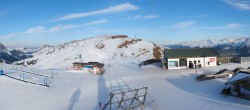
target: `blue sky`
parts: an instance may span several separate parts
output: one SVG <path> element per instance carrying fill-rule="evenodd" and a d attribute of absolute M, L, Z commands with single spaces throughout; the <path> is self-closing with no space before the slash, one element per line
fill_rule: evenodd
<path fill-rule="evenodd" d="M 250 37 L 250 0 L 0 0 L 0 42 L 9 47 L 15 47 L 26 46 L 24 47 L 40 46 L 44 44 L 57 45 L 74 40 L 78 40 L 99 35 L 108 34 L 125 34 L 131 37 L 137 36 L 137 38 L 141 38 L 148 41 L 152 41 L 159 44 L 171 44 L 184 41 L 206 39 L 216 39 L 232 37 Z"/>

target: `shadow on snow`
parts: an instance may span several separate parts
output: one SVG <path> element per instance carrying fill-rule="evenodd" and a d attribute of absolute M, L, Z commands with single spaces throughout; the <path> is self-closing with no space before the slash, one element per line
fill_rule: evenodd
<path fill-rule="evenodd" d="M 73 108 L 76 102 L 77 103 L 79 100 L 81 92 L 79 87 L 76 91 L 75 89 L 75 91 L 72 95 L 70 99 L 70 103 L 69 101 L 70 104 L 67 110 L 73 110 Z"/>
<path fill-rule="evenodd" d="M 217 80 L 213 80 L 197 81 L 196 78 L 196 74 L 191 74 L 188 76 L 183 76 L 176 78 L 167 79 L 165 80 L 169 82 L 178 88 L 187 92 L 193 94 L 211 99 L 220 101 L 225 102 L 241 104 L 245 105 L 249 105 L 249 102 L 246 100 L 229 96 L 227 96 L 220 94 L 223 88 L 225 87 L 224 82 L 219 81 Z M 176 74 L 178 74 L 177 72 Z"/>

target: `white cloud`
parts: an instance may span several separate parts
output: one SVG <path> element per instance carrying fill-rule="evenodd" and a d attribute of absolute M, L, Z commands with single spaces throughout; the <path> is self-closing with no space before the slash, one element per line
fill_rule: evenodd
<path fill-rule="evenodd" d="M 43 26 L 35 26 L 37 27 L 33 27 L 24 32 L 24 34 L 30 34 L 41 33 L 45 32 L 45 31 Z"/>
<path fill-rule="evenodd" d="M 57 26 L 52 27 L 47 31 L 50 32 L 56 32 L 66 30 L 72 29 L 76 27 L 75 25 L 59 25 Z"/>
<path fill-rule="evenodd" d="M 44 33 L 55 32 L 57 32 L 66 30 L 75 29 L 73 28 L 83 27 L 95 25 L 105 23 L 109 21 L 105 19 L 103 19 L 99 20 L 93 21 L 78 25 L 59 25 L 52 27 L 51 27 L 47 29 L 43 26 L 36 26 L 26 30 L 26 31 L 19 33 L 12 33 L 4 36 L 0 36 L 0 39 L 4 39 L 20 35 L 36 34 Z"/>
<path fill-rule="evenodd" d="M 103 19 L 102 20 L 98 20 L 86 23 L 81 26 L 89 26 L 99 24 L 105 23 L 109 20 Z"/>
<path fill-rule="evenodd" d="M 52 27 L 47 31 L 50 32 L 55 32 L 67 30 L 74 29 L 75 28 L 88 26 L 100 24 L 105 23 L 109 20 L 103 19 L 99 20 L 93 21 L 78 25 L 60 25 Z"/>
<path fill-rule="evenodd" d="M 20 33 L 12 33 L 4 36 L 0 36 L 0 40 L 12 37 L 22 34 Z"/>
<path fill-rule="evenodd" d="M 237 23 L 229 23 L 223 26 L 209 27 L 209 29 L 238 29 L 244 27 L 244 25 Z"/>
<path fill-rule="evenodd" d="M 111 6 L 107 8 L 100 10 L 87 12 L 79 13 L 71 14 L 63 16 L 54 20 L 55 21 L 61 21 L 73 19 L 84 17 L 92 16 L 102 14 L 113 13 L 118 12 L 129 11 L 133 10 L 137 10 L 140 8 L 136 6 L 129 3 L 123 3 L 125 4 L 121 4 L 116 6 Z"/>
<path fill-rule="evenodd" d="M 184 22 L 180 22 L 174 25 L 173 27 L 178 28 L 185 28 L 190 27 L 196 24 L 196 21 L 186 21 Z"/>
<path fill-rule="evenodd" d="M 242 27 L 244 26 L 238 23 L 231 23 L 226 25 L 225 24 L 225 28 L 230 29 L 237 29 Z"/>
<path fill-rule="evenodd" d="M 203 18 L 209 16 L 206 14 L 202 14 L 198 15 L 191 15 L 187 16 L 189 15 L 185 16 L 171 16 L 174 17 L 178 17 L 191 18 Z"/>
<path fill-rule="evenodd" d="M 148 15 L 136 15 L 131 18 L 144 19 L 152 19 L 160 17 L 158 15 L 150 14 Z"/>
<path fill-rule="evenodd" d="M 250 1 L 248 0 L 223 0 L 224 2 L 238 9 L 243 10 L 250 10 Z"/>

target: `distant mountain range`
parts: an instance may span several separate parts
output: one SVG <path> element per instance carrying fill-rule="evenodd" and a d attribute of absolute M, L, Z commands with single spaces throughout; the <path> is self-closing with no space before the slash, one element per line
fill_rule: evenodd
<path fill-rule="evenodd" d="M 6 48 L 1 42 L 0 44 L 0 62 L 12 63 L 16 61 L 18 61 L 28 58 L 32 57 L 32 55 L 31 54 L 37 51 L 37 49 L 21 48 Z"/>
<path fill-rule="evenodd" d="M 171 45 L 165 45 L 165 47 L 176 48 L 197 48 L 208 47 L 212 47 L 216 49 L 217 50 L 229 50 L 227 49 L 235 50 L 237 52 L 238 56 L 250 56 L 250 38 L 248 37 L 243 37 L 241 38 L 232 38 L 218 39 L 214 39 L 200 40 L 194 41 L 182 42 L 177 44 Z"/>
<path fill-rule="evenodd" d="M 43 68 L 52 68 L 50 67 L 59 68 L 71 67 L 73 62 L 78 62 L 82 61 L 85 62 L 92 61 L 96 61 L 104 63 L 108 63 L 112 60 L 123 62 L 132 62 L 136 63 L 147 60 L 152 59 L 159 59 L 163 56 L 162 51 L 163 48 L 195 48 L 212 47 L 218 50 L 226 50 L 231 49 L 236 51 L 239 56 L 250 56 L 250 38 L 246 37 L 238 38 L 214 39 L 201 40 L 193 41 L 183 42 L 173 45 L 164 45 L 160 46 L 152 42 L 144 41 L 141 39 L 136 39 L 130 38 L 125 35 L 103 35 L 95 37 L 88 38 L 81 40 L 73 41 L 56 46 L 52 46 L 46 45 L 40 48 L 7 48 L 2 44 L 0 42 L 0 62 L 5 61 L 10 63 L 15 62 L 18 64 L 27 65 L 32 65 L 37 66 Z"/>

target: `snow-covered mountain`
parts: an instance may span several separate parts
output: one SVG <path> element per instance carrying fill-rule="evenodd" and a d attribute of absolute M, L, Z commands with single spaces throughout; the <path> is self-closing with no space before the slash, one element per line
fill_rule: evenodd
<path fill-rule="evenodd" d="M 29 58 L 22 61 L 16 62 L 24 65 L 31 65 L 42 68 L 63 68 L 63 69 L 72 67 L 72 62 L 87 62 L 92 61 L 101 62 L 110 65 L 112 64 L 108 63 L 112 60 L 123 63 L 129 62 L 130 63 L 137 63 L 146 60 L 154 58 L 159 60 L 161 56 L 160 46 L 157 45 L 151 42 L 144 41 L 141 39 L 134 39 L 130 38 L 125 35 L 118 35 L 114 36 L 110 35 L 103 35 L 99 36 L 70 42 L 57 46 L 45 46 L 37 52 L 34 53 L 32 58 Z"/>
<path fill-rule="evenodd" d="M 0 62 L 5 62 L 10 63 L 21 60 L 31 57 L 31 54 L 37 51 L 37 49 L 36 48 L 32 49 L 34 48 L 11 48 L 5 47 L 1 42 L 0 45 Z"/>
<path fill-rule="evenodd" d="M 18 61 L 18 58 L 17 58 L 9 53 L 6 48 L 1 42 L 0 45 L 0 62 L 11 62 Z"/>
<path fill-rule="evenodd" d="M 248 37 L 244 37 L 240 38 L 231 38 L 217 39 L 213 39 L 201 40 L 193 41 L 183 42 L 173 45 L 167 45 L 168 47 L 173 48 L 197 48 L 208 47 L 212 47 L 218 50 L 231 49 L 235 50 L 240 56 L 243 56 L 250 55 L 250 38 Z"/>
<path fill-rule="evenodd" d="M 34 48 L 30 47 L 30 48 L 25 47 L 13 48 L 7 47 L 7 49 L 11 54 L 13 50 L 14 52 L 17 51 L 22 53 L 26 55 L 30 55 L 40 50 L 42 48 L 38 47 L 32 47 Z"/>
<path fill-rule="evenodd" d="M 0 51 L 1 51 L 5 50 L 5 46 L 1 43 L 0 44 Z"/>

